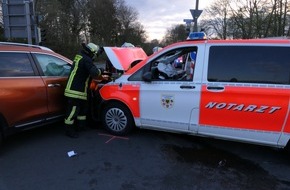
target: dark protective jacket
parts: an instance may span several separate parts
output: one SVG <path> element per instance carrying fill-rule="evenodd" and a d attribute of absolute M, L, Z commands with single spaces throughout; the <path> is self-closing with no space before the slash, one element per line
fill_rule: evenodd
<path fill-rule="evenodd" d="M 85 100 L 87 100 L 87 93 L 88 85 L 90 77 L 97 77 L 101 75 L 101 70 L 96 67 L 93 63 L 93 59 L 89 56 L 83 51 L 81 51 L 81 53 L 76 55 L 74 59 L 74 60 L 68 80 L 64 94 L 67 97 L 80 99 Z"/>

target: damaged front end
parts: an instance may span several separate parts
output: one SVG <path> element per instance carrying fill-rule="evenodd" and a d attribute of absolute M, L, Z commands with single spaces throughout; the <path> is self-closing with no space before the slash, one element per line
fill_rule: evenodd
<path fill-rule="evenodd" d="M 99 92 L 102 87 L 110 83 L 113 83 L 119 78 L 127 71 L 128 71 L 135 66 L 141 61 L 147 58 L 147 56 L 143 49 L 138 47 L 104 47 L 104 51 L 108 58 L 105 63 L 105 70 L 109 73 L 101 76 L 92 80 L 89 87 L 89 105 L 90 109 L 89 111 L 90 115 L 90 119 L 95 122 L 100 121 L 101 116 L 102 108 L 105 103 L 102 98 Z"/>

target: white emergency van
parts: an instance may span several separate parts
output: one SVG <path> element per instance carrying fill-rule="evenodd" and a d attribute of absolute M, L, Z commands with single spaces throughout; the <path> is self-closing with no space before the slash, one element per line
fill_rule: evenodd
<path fill-rule="evenodd" d="M 190 40 L 173 44 L 148 57 L 141 48 L 124 49 L 115 47 L 105 47 L 105 51 L 115 68 L 125 70 L 124 74 L 118 78 L 107 83 L 97 90 L 100 100 L 97 104 L 101 119 L 105 128 L 114 135 L 125 135 L 135 127 L 174 132 L 239 141 L 283 148 L 289 143 L 290 133 L 290 122 L 289 118 L 290 102 L 290 40 L 264 39 L 252 39 L 248 40 Z M 178 67 L 173 66 L 176 60 L 183 63 Z M 140 62 L 130 69 L 130 63 L 136 61 Z"/>

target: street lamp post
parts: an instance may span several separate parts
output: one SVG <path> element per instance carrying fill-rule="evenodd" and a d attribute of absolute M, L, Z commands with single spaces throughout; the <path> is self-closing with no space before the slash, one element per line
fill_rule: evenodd
<path fill-rule="evenodd" d="M 192 21 L 194 25 L 193 28 L 193 32 L 197 32 L 198 31 L 197 22 L 199 16 L 200 16 L 202 12 L 203 11 L 198 9 L 199 5 L 199 0 L 196 0 L 196 4 L 195 9 L 190 9 L 191 14 L 193 19 L 184 19 L 184 22 L 186 22 L 187 26 L 190 26 L 190 24 Z"/>
<path fill-rule="evenodd" d="M 196 2 L 195 13 L 193 17 L 195 18 L 193 18 L 194 22 L 194 32 L 197 32 L 198 28 L 197 25 L 197 21 L 199 14 L 197 17 L 199 2 L 199 0 L 196 0 Z"/>

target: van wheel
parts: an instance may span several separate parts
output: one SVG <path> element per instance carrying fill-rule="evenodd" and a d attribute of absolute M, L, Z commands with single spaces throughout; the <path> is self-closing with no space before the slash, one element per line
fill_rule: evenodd
<path fill-rule="evenodd" d="M 120 136 L 128 134 L 133 128 L 134 127 L 134 123 L 133 118 L 130 111 L 125 105 L 118 103 L 112 103 L 105 107 L 102 113 L 102 122 L 105 129 L 109 131 L 111 134 L 116 135 L 120 135 Z"/>

